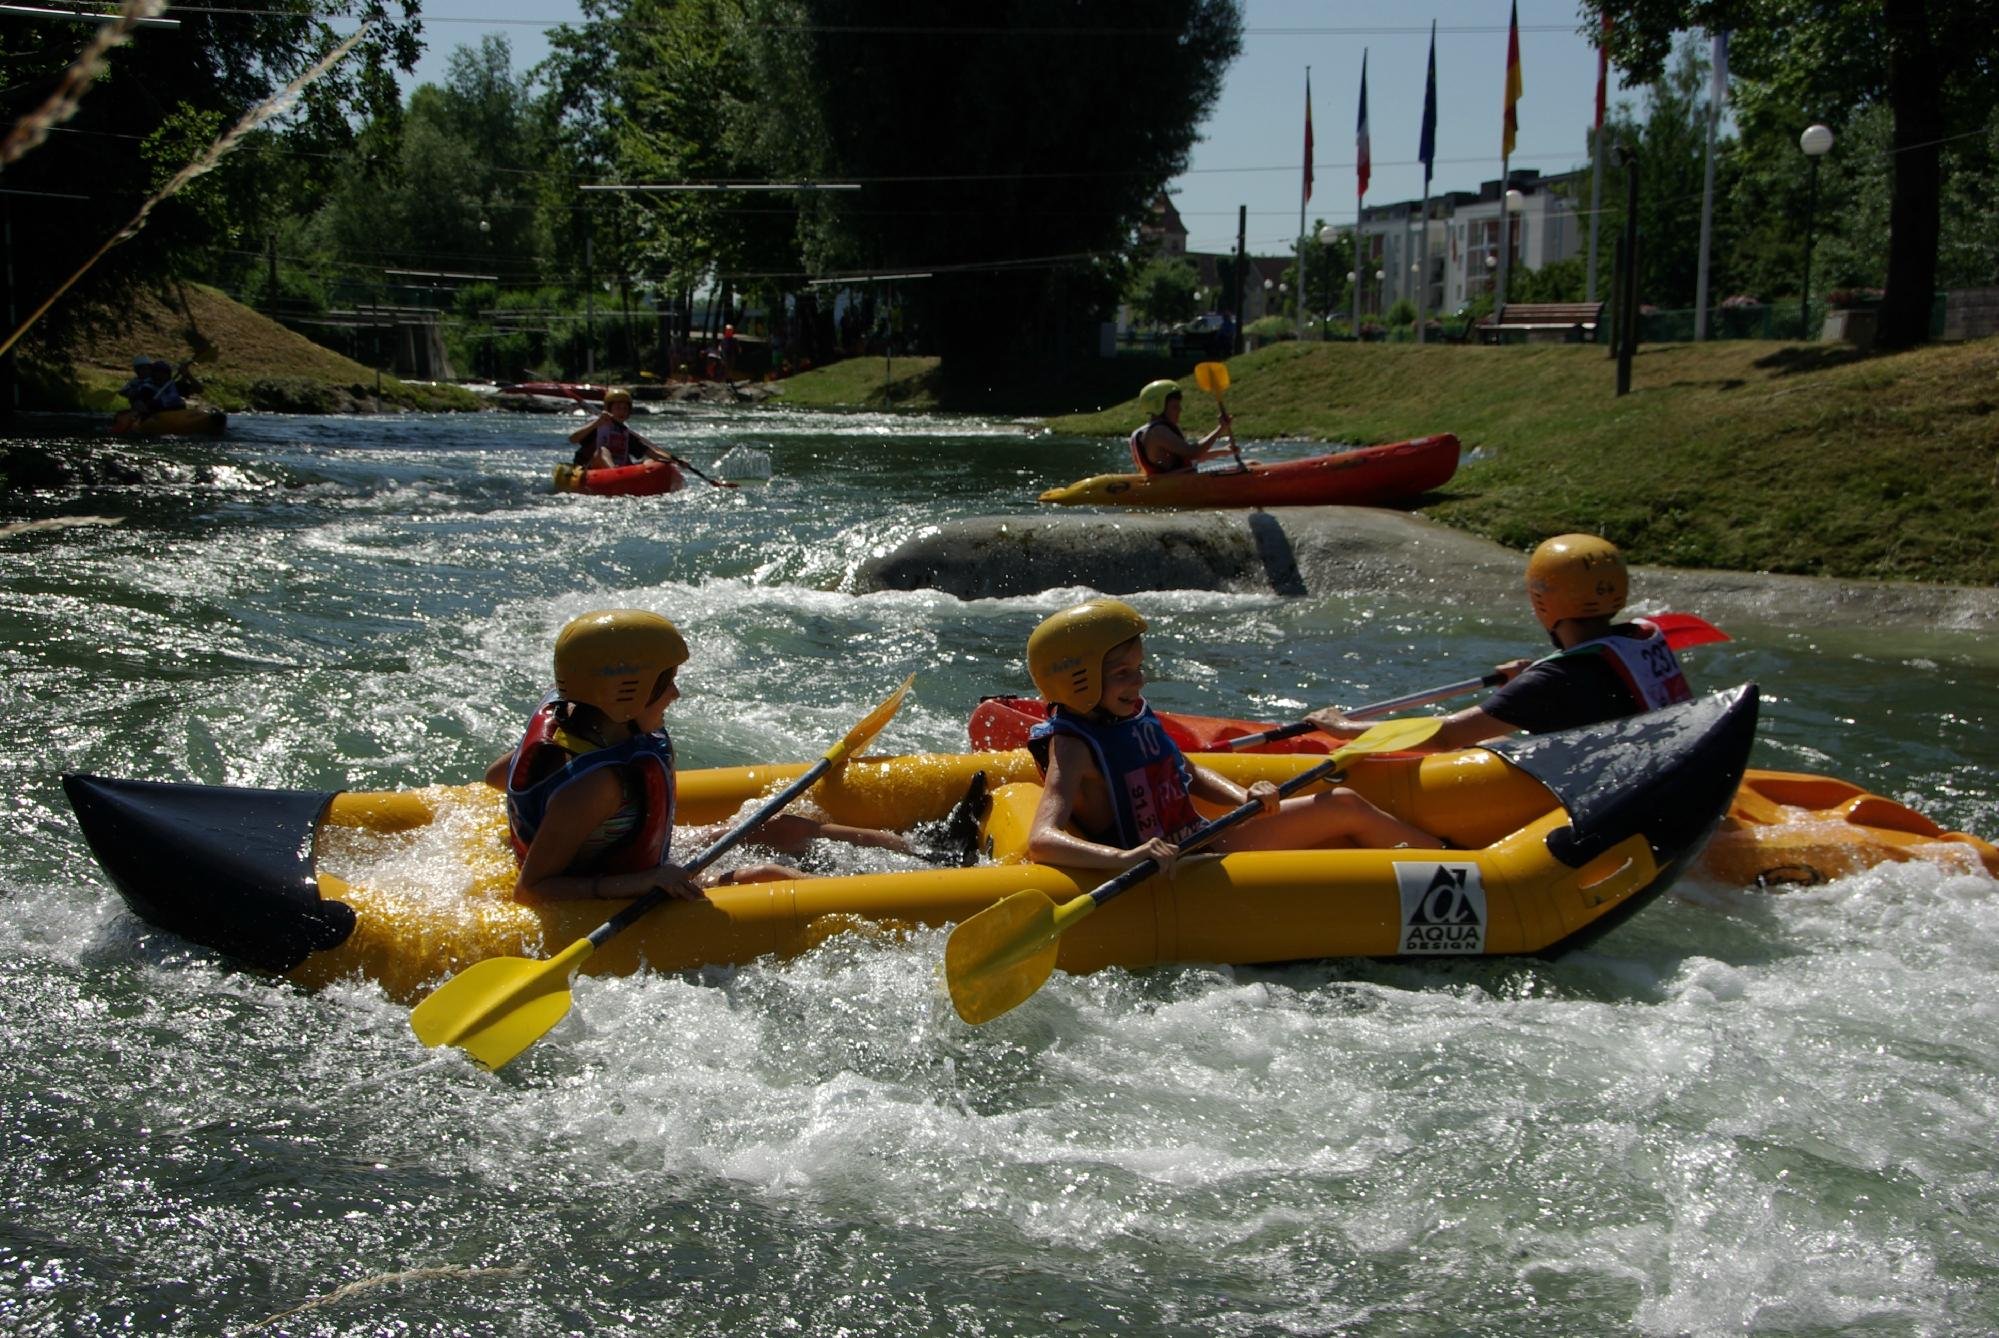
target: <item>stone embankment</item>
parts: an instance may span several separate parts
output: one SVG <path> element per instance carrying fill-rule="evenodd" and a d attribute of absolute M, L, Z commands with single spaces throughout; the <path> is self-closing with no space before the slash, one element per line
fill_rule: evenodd
<path fill-rule="evenodd" d="M 971 518 L 939 525 L 863 566 L 858 580 L 865 590 L 939 589 L 966 599 L 1015 596 L 1078 586 L 1119 595 L 1166 589 L 1253 591 L 1295 596 L 1392 591 L 1445 604 L 1500 606 L 1523 599 L 1524 554 L 1405 512 L 1357 508 L 1324 507 L 1141 514 L 1065 513 Z M 1970 634 L 1972 653 L 1999 657 L 1999 648 L 1977 637 L 1999 629 L 1999 590 L 1962 587 L 1638 566 L 1633 572 L 1633 600 L 1642 607 L 1684 609 L 1721 624 L 1830 632 L 1886 632 Z"/>

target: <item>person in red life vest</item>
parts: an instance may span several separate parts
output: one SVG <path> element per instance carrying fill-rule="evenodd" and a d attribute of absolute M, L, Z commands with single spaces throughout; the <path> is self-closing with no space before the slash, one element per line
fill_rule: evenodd
<path fill-rule="evenodd" d="M 1663 633 L 1641 619 L 1615 621 L 1628 599 L 1628 571 L 1620 551 L 1607 540 L 1589 534 L 1563 534 L 1537 546 L 1527 565 L 1526 586 L 1535 614 L 1557 651 L 1539 660 L 1519 659 L 1495 666 L 1508 679 L 1480 705 L 1451 714 L 1424 748 L 1444 752 L 1515 732 L 1545 733 L 1633 715 L 1691 699 L 1692 693 L 1678 659 Z M 1369 726 L 1348 719 L 1335 707 L 1305 717 L 1336 740 L 1358 736 Z"/>
<path fill-rule="evenodd" d="M 536 710 L 519 745 L 489 766 L 485 780 L 505 793 L 510 838 L 521 864 L 514 897 L 523 901 L 593 898 L 631 899 L 660 887 L 683 899 L 702 899 L 702 887 L 668 859 L 676 813 L 675 748 L 664 727 L 664 712 L 681 696 L 676 675 L 690 653 L 673 622 L 648 610 L 614 609 L 588 613 L 569 622 L 558 636 L 554 652 L 555 688 Z M 766 822 L 749 838 L 759 844 L 794 851 L 818 836 L 907 851 L 908 843 L 897 834 L 823 823 L 797 814 L 780 814 Z M 764 863 L 706 878 L 706 885 L 808 877 L 789 866 Z"/>
<path fill-rule="evenodd" d="M 1183 397 L 1180 387 L 1173 380 L 1162 379 L 1149 382 L 1140 392 L 1139 402 L 1149 415 L 1147 422 L 1133 433 L 1128 441 L 1136 467 L 1147 476 L 1192 469 L 1198 461 L 1227 453 L 1228 447 L 1214 444 L 1230 429 L 1232 420 L 1224 410 L 1215 429 L 1197 442 L 1189 441 L 1179 426 Z"/>
<path fill-rule="evenodd" d="M 1129 604 L 1103 597 L 1058 613 L 1040 623 L 1028 641 L 1028 670 L 1048 706 L 1048 719 L 1033 730 L 1028 745 L 1042 773 L 1044 790 L 1033 821 L 1028 850 L 1033 860 L 1076 868 L 1122 868 L 1151 857 L 1170 875 L 1181 839 L 1202 821 L 1195 798 L 1234 808 L 1254 797 L 1264 812 L 1206 846 L 1216 852 L 1339 846 L 1443 848 L 1440 839 L 1400 821 L 1345 786 L 1280 801 L 1275 784 L 1261 780 L 1245 790 L 1218 774 L 1192 764 L 1171 740 L 1144 698 L 1143 618 Z"/>
<path fill-rule="evenodd" d="M 670 461 L 673 457 L 628 427 L 627 423 L 633 412 L 633 400 L 629 389 L 613 388 L 605 392 L 603 409 L 593 421 L 570 435 L 569 440 L 578 447 L 573 462 L 587 470 L 621 467 L 648 459 Z"/>

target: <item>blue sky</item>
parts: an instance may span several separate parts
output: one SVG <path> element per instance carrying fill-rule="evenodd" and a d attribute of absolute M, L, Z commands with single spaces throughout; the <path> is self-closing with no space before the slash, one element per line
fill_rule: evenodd
<path fill-rule="evenodd" d="M 1259 255 L 1289 250 L 1298 226 L 1306 65 L 1311 65 L 1316 180 L 1307 220 L 1350 221 L 1355 207 L 1354 136 L 1362 48 L 1368 49 L 1372 169 L 1369 204 L 1421 196 L 1421 165 L 1416 161 L 1430 20 L 1436 20 L 1439 94 L 1434 190 L 1471 189 L 1498 176 L 1508 8 L 1506 0 L 1433 0 L 1426 6 L 1402 0 L 1246 0 L 1243 53 L 1221 73 L 1223 89 L 1185 173 L 1168 187 L 1190 231 L 1191 250 L 1232 251 L 1238 206 L 1248 206 L 1248 249 Z M 1596 63 L 1575 0 L 1518 0 L 1524 89 L 1514 165 L 1554 173 L 1584 164 L 1585 136 L 1593 114 Z M 445 0 L 424 6 L 430 46 L 416 74 L 420 81 L 441 81 L 450 49 L 493 31 L 509 37 L 519 70 L 545 56 L 547 27 L 580 19 L 569 0 Z M 1612 70 L 1611 104 L 1621 95 Z"/>

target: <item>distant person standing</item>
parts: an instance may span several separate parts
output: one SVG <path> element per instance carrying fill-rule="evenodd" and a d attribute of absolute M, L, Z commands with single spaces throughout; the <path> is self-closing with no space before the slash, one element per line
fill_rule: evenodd
<path fill-rule="evenodd" d="M 720 349 L 723 379 L 733 381 L 739 350 L 739 343 L 732 324 L 724 324 Z"/>
<path fill-rule="evenodd" d="M 1192 469 L 1199 460 L 1227 453 L 1228 447 L 1214 445 L 1230 428 L 1232 419 L 1223 410 L 1216 429 L 1196 443 L 1189 440 L 1178 426 L 1184 397 L 1180 388 L 1173 380 L 1160 379 L 1149 383 L 1140 391 L 1139 402 L 1149 415 L 1147 422 L 1131 435 L 1129 443 L 1136 466 L 1145 475 L 1152 476 Z"/>

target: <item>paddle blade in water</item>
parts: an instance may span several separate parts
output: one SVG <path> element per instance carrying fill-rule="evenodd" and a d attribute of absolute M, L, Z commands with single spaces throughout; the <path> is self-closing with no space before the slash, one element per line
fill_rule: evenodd
<path fill-rule="evenodd" d="M 542 961 L 513 957 L 492 958 L 476 963 L 439 987 L 412 1010 L 410 1022 L 417 1037 L 427 1046 L 454 1045 L 491 1071 L 503 1067 L 556 1025 L 571 1008 L 570 980 L 575 970 L 594 949 L 588 938 L 577 940 L 556 957 Z"/>
<path fill-rule="evenodd" d="M 979 1025 L 1010 1010 L 1036 992 L 1051 974 L 1058 956 L 1058 933 L 1053 900 L 1040 891 L 1026 890 L 1009 897 L 958 925 L 948 938 L 945 956 L 946 981 L 955 1010 L 965 1022 Z"/>

